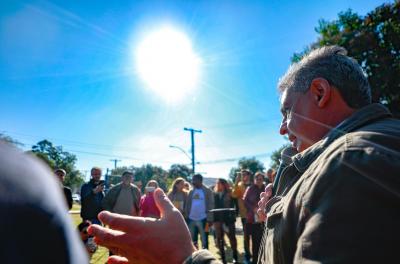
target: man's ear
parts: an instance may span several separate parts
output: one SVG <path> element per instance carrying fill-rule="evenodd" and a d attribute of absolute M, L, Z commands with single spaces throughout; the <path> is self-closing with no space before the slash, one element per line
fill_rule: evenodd
<path fill-rule="evenodd" d="M 326 107 L 331 98 L 332 88 L 328 81 L 326 79 L 322 78 L 316 78 L 312 80 L 310 87 L 310 91 L 315 103 L 316 103 L 318 107 L 322 108 Z"/>

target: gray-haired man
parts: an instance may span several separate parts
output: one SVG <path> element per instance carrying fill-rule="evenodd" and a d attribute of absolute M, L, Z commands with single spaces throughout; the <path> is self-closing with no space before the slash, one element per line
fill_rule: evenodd
<path fill-rule="evenodd" d="M 398 259 L 398 246 L 400 242 L 400 183 L 399 179 L 400 163 L 400 121 L 393 118 L 388 110 L 381 105 L 371 103 L 371 94 L 368 82 L 359 65 L 347 55 L 343 48 L 333 46 L 316 49 L 298 63 L 291 67 L 280 83 L 282 120 L 280 133 L 287 136 L 299 153 L 292 158 L 293 163 L 284 169 L 274 198 L 267 203 L 268 217 L 266 225 L 264 250 L 259 258 L 262 263 L 377 263 Z M 174 252 L 163 262 L 180 263 L 187 255 L 186 263 L 215 263 L 215 258 L 207 251 L 195 251 L 188 247 L 182 250 L 181 246 L 190 243 L 186 226 L 178 230 L 183 239 L 163 247 L 169 252 Z M 124 238 L 110 236 L 114 231 L 95 226 L 91 231 L 98 237 L 100 244 L 123 248 Z M 126 251 L 125 257 L 133 260 L 136 254 L 151 256 L 151 250 L 160 246 L 170 233 L 166 231 L 157 233 L 158 240 L 151 243 L 151 247 L 135 248 L 134 254 Z M 178 218 L 170 205 L 161 219 L 163 225 L 172 225 Z M 132 239 L 135 235 L 135 224 L 139 224 L 140 220 L 130 219 L 131 230 L 125 229 L 126 222 L 114 228 L 124 230 Z M 124 222 L 119 216 L 103 215 L 105 222 Z"/>

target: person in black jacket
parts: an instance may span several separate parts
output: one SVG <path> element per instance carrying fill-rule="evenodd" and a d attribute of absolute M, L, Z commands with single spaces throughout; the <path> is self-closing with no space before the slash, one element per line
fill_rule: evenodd
<path fill-rule="evenodd" d="M 222 178 L 219 178 L 214 189 L 214 200 L 215 204 L 214 215 L 214 226 L 216 234 L 217 245 L 220 252 L 221 258 L 223 263 L 227 263 L 226 261 L 224 245 L 224 236 L 225 232 L 227 233 L 233 253 L 234 263 L 237 263 L 238 259 L 237 244 L 235 233 L 235 228 L 236 214 L 230 186 L 226 180 Z"/>
<path fill-rule="evenodd" d="M 63 185 L 66 174 L 66 171 L 62 169 L 56 169 L 55 172 L 56 175 L 60 181 L 60 182 L 62 186 L 64 195 L 68 206 L 69 210 L 71 210 L 73 204 L 72 193 L 71 189 L 68 187 Z"/>
<path fill-rule="evenodd" d="M 100 168 L 94 166 L 91 170 L 91 175 L 92 179 L 87 183 L 84 184 L 81 188 L 81 216 L 83 220 L 88 220 L 94 224 L 101 224 L 97 217 L 98 213 L 102 211 L 102 201 L 104 197 L 104 182 L 100 181 L 101 176 L 102 172 Z"/>

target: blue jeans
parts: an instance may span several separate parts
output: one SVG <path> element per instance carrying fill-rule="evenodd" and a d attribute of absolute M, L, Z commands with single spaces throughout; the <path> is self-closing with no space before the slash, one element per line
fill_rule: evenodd
<path fill-rule="evenodd" d="M 202 243 L 202 248 L 204 249 L 208 249 L 208 237 L 205 231 L 206 221 L 206 219 L 196 221 L 189 219 L 188 220 L 188 225 L 191 235 L 193 243 L 197 246 L 197 236 L 199 232 L 200 234 L 200 235 Z"/>

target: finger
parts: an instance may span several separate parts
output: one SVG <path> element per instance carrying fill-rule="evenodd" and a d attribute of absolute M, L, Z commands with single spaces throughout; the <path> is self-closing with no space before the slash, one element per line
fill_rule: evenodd
<path fill-rule="evenodd" d="M 154 198 L 157 206 L 160 211 L 161 215 L 161 217 L 163 217 L 174 212 L 175 211 L 175 207 L 174 206 L 165 194 L 162 189 L 158 188 L 157 188 L 154 193 Z"/>
<path fill-rule="evenodd" d="M 107 263 L 110 264 L 124 264 L 129 263 L 128 259 L 124 257 L 118 256 L 110 256 Z"/>
<path fill-rule="evenodd" d="M 122 245 L 124 245 L 125 240 L 124 233 L 120 231 L 110 229 L 97 225 L 90 225 L 88 229 L 88 234 L 94 236 L 94 241 L 99 245 L 104 246 L 108 248 L 117 248 Z"/>
<path fill-rule="evenodd" d="M 135 217 L 131 216 L 112 213 L 111 213 L 107 211 L 103 211 L 98 214 L 98 219 L 99 217 L 100 221 L 107 225 L 112 229 L 119 230 L 125 232 L 142 232 L 143 229 L 145 225 L 146 219 L 142 217 Z"/>
<path fill-rule="evenodd" d="M 259 208 L 257 211 L 257 214 L 260 216 L 266 215 L 265 214 L 262 209 Z"/>
<path fill-rule="evenodd" d="M 264 210 L 259 209 L 258 208 L 257 213 L 261 221 L 265 221 L 266 220 L 266 216 L 264 212 L 262 211 Z"/>
<path fill-rule="evenodd" d="M 260 194 L 260 201 L 258 202 L 266 203 L 269 199 L 270 198 L 268 194 L 268 193 L 263 192 L 263 193 Z"/>

